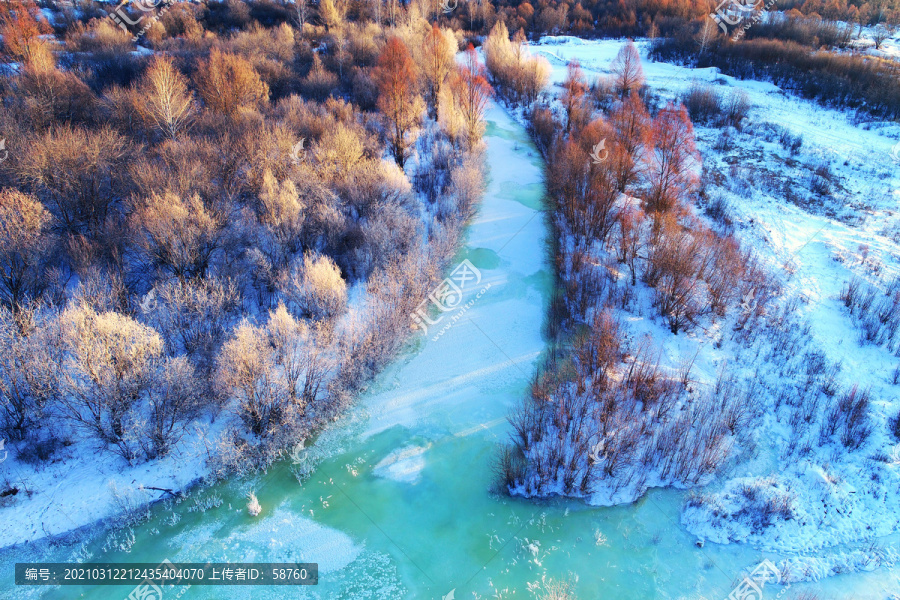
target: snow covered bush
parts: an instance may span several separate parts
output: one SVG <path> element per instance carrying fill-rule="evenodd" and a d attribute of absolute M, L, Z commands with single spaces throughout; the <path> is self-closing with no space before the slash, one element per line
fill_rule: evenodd
<path fill-rule="evenodd" d="M 14 313 L 0 304 L 0 347 L 4 348 L 0 356 L 0 427 L 6 439 L 20 440 L 40 426 L 45 408 L 55 397 L 59 379 L 59 368 L 61 347 L 56 321 L 52 318 L 42 320 L 34 309 L 19 309 Z"/>
<path fill-rule="evenodd" d="M 565 122 L 558 122 L 550 109 L 534 107 L 532 128 L 548 162 L 548 191 L 553 200 L 553 223 L 560 238 L 554 248 L 561 293 L 551 302 L 548 331 L 559 345 L 535 376 L 529 397 L 512 417 L 512 445 L 502 451 L 495 467 L 503 486 L 513 494 L 542 497 L 557 494 L 588 498 L 592 504 L 609 504 L 634 501 L 650 486 L 688 487 L 705 484 L 724 466 L 733 449 L 746 444 L 762 409 L 745 385 L 721 371 L 714 389 L 701 391 L 692 382 L 693 359 L 683 358 L 677 369 L 662 366 L 662 347 L 648 335 L 630 343 L 618 316 L 632 318 L 653 305 L 672 335 L 734 315 L 736 330 L 763 313 L 772 288 L 760 267 L 731 237 L 719 235 L 693 214 L 698 162 L 692 125 L 684 107 L 669 103 L 651 118 L 638 92 L 642 78 L 638 58 L 626 47 L 616 61 L 619 100 L 609 102 L 606 114 L 574 118 L 581 88 L 578 68 L 570 68 L 561 95 Z M 738 300 L 759 295 L 758 299 L 738 316 Z M 734 106 L 735 119 L 743 108 Z"/>
<path fill-rule="evenodd" d="M 280 285 L 283 294 L 300 313 L 318 320 L 330 320 L 344 312 L 347 307 L 347 290 L 346 283 L 341 276 L 341 271 L 329 256 L 308 254 L 296 259 Z"/>
<path fill-rule="evenodd" d="M 257 497 L 253 492 L 249 492 L 248 497 L 248 501 L 247 508 L 248 514 L 252 517 L 258 516 L 261 512 L 262 508 L 258 501 Z"/>
<path fill-rule="evenodd" d="M 156 270 L 159 276 L 176 278 L 183 284 L 189 279 L 205 276 L 209 271 L 214 255 L 222 242 L 223 218 L 207 207 L 197 193 L 185 199 L 172 193 L 152 195 L 135 206 L 130 219 L 130 225 L 142 264 L 149 270 Z"/>
<path fill-rule="evenodd" d="M 45 270 L 52 239 L 49 231 L 51 215 L 36 198 L 13 189 L 0 190 L 0 300 L 5 306 L 17 309 L 36 297 L 46 285 Z"/>
<path fill-rule="evenodd" d="M 271 346 L 264 330 L 245 321 L 236 328 L 232 338 L 224 344 L 218 359 L 217 382 L 224 396 L 236 399 L 235 412 L 251 433 L 262 438 L 271 433 L 287 420 L 294 417 L 294 407 L 290 405 L 291 391 L 290 382 L 278 364 L 275 349 Z"/>
<path fill-rule="evenodd" d="M 878 287 L 871 285 L 855 276 L 843 286 L 840 298 L 860 328 L 861 341 L 885 346 L 896 354 L 900 354 L 900 293 L 900 279 L 881 283 Z"/>
<path fill-rule="evenodd" d="M 549 82 L 550 66 L 545 58 L 532 56 L 527 50 L 524 34 L 520 32 L 510 41 L 509 31 L 503 21 L 499 20 L 494 26 L 484 44 L 486 66 L 492 78 L 496 83 L 501 94 L 513 103 L 523 103 L 527 105 L 533 103 Z"/>
<path fill-rule="evenodd" d="M 871 401 L 871 393 L 867 390 L 860 390 L 855 384 L 850 390 L 846 391 L 832 401 L 831 407 L 827 410 L 821 432 L 823 442 L 837 433 L 841 442 L 847 450 L 856 450 L 865 444 L 872 432 L 872 427 L 869 414 Z"/>
<path fill-rule="evenodd" d="M 702 528 L 708 540 L 720 543 L 744 541 L 750 536 L 757 536 L 776 525 L 795 518 L 796 508 L 796 494 L 793 490 L 790 482 L 781 477 L 773 476 L 765 478 L 744 478 L 729 482 L 723 491 L 713 495 L 691 492 L 687 497 L 681 520 L 686 523 L 705 524 Z"/>
<path fill-rule="evenodd" d="M 185 355 L 191 359 L 201 375 L 208 377 L 213 370 L 215 357 L 233 323 L 237 321 L 241 305 L 239 293 L 232 281 L 209 277 L 191 279 L 182 284 L 177 281 L 169 281 L 151 289 L 141 300 L 139 307 L 143 321 L 153 326 L 162 336 L 170 355 Z"/>
<path fill-rule="evenodd" d="M 696 123 L 714 123 L 721 115 L 723 111 L 721 95 L 715 88 L 708 84 L 702 84 L 698 82 L 694 82 L 685 94 L 682 96 L 681 101 L 687 110 L 692 121 Z"/>
<path fill-rule="evenodd" d="M 733 127 L 740 130 L 743 121 L 747 118 L 750 108 L 746 93 L 740 90 L 732 90 L 727 97 L 710 85 L 695 82 L 683 96 L 681 100 L 688 112 L 692 121 L 720 127 Z"/>
<path fill-rule="evenodd" d="M 210 109 L 232 117 L 241 112 L 255 109 L 264 105 L 269 99 L 269 87 L 260 79 L 259 75 L 248 60 L 236 54 L 224 53 L 214 47 L 208 59 L 201 64 L 194 77 L 195 83 L 204 102 Z"/>
<path fill-rule="evenodd" d="M 65 354 L 62 366 L 62 385 L 61 404 L 66 416 L 96 439 L 113 447 L 114 451 L 129 461 L 137 459 L 141 433 L 136 405 L 152 387 L 155 366 L 163 351 L 163 342 L 157 332 L 127 316 L 112 312 L 98 313 L 89 307 L 82 305 L 68 308 L 60 317 Z"/>

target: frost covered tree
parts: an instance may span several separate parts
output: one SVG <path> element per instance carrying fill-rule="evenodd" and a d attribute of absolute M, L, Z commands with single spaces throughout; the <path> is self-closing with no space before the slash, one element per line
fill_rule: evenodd
<path fill-rule="evenodd" d="M 175 277 L 182 283 L 192 278 L 205 276 L 210 266 L 213 256 L 221 242 L 223 223 L 220 217 L 208 209 L 196 193 L 186 199 L 169 192 L 163 194 L 155 193 L 137 205 L 129 220 L 141 262 L 148 267 L 158 270 L 161 274 Z"/>
<path fill-rule="evenodd" d="M 141 116 L 149 125 L 168 137 L 173 139 L 189 125 L 196 111 L 193 96 L 188 87 L 187 80 L 175 66 L 170 58 L 158 55 L 151 64 L 138 86 L 141 101 L 137 104 Z"/>
<path fill-rule="evenodd" d="M 338 123 L 335 127 L 324 133 L 312 150 L 312 156 L 317 175 L 325 182 L 334 183 L 343 182 L 354 170 L 365 157 L 365 149 L 363 136 L 356 130 L 342 123 Z"/>
<path fill-rule="evenodd" d="M 275 311 L 270 311 L 266 331 L 271 345 L 274 350 L 274 360 L 281 368 L 287 381 L 288 393 L 291 401 L 301 407 L 316 403 L 320 398 L 326 378 L 331 372 L 334 365 L 326 350 L 329 334 L 327 328 L 319 324 L 310 325 L 303 321 L 295 319 L 281 302 Z"/>
<path fill-rule="evenodd" d="M 343 0 L 320 0 L 318 11 L 318 15 L 322 22 L 326 28 L 326 32 L 330 32 L 336 29 L 340 29 L 344 25 L 347 8 L 347 3 Z"/>
<path fill-rule="evenodd" d="M 339 79 L 337 75 L 327 69 L 319 55 L 315 54 L 313 57 L 313 63 L 308 74 L 301 82 L 301 90 L 306 96 L 318 101 L 324 101 L 332 94 L 339 84 Z"/>
<path fill-rule="evenodd" d="M 487 68 L 496 82 L 505 87 L 512 87 L 512 82 L 510 69 L 515 59 L 509 37 L 509 32 L 503 20 L 498 20 L 491 30 L 483 46 Z"/>
<path fill-rule="evenodd" d="M 233 281 L 208 277 L 191 279 L 183 283 L 176 280 L 165 282 L 154 287 L 142 301 L 143 319 L 159 331 L 165 342 L 167 353 L 171 355 L 185 355 L 192 361 L 202 377 L 207 378 L 213 369 L 215 356 L 225 339 L 233 323 L 237 321 L 241 305 L 240 296 Z"/>
<path fill-rule="evenodd" d="M 290 395 L 284 375 L 279 369 L 274 358 L 275 351 L 271 346 L 264 330 L 245 321 L 236 328 L 232 337 L 223 346 L 218 359 L 217 383 L 224 396 L 235 398 L 237 414 L 252 434 L 262 437 L 275 431 L 285 417 Z"/>
<path fill-rule="evenodd" d="M 22 439 L 35 427 L 40 425 L 44 409 L 58 392 L 58 384 L 61 347 L 55 320 L 38 321 L 35 309 L 20 309 L 15 313 L 0 305 L 0 348 L 4 349 L 0 355 L 0 430 L 10 439 Z"/>
<path fill-rule="evenodd" d="M 347 307 L 347 296 L 346 283 L 341 276 L 341 271 L 330 257 L 309 253 L 295 260 L 290 270 L 282 279 L 280 286 L 285 298 L 303 314 L 317 320 L 330 320 L 344 312 Z"/>
<path fill-rule="evenodd" d="M 486 79 L 484 68 L 479 61 L 474 47 L 470 44 L 466 52 L 463 63 L 456 71 L 455 76 L 452 80 L 452 88 L 461 117 L 466 137 L 467 144 L 470 149 L 476 146 L 480 141 L 484 131 L 484 114 L 491 96 L 492 90 Z"/>
<path fill-rule="evenodd" d="M 289 178 L 279 183 L 271 172 L 267 170 L 263 176 L 262 189 L 259 196 L 261 208 L 260 220 L 270 234 L 273 242 L 271 252 L 275 269 L 279 268 L 287 263 L 293 255 L 303 247 L 303 232 L 307 208 L 300 196 L 294 183 Z"/>
<path fill-rule="evenodd" d="M 44 266 L 51 243 L 49 228 L 51 217 L 49 213 L 36 198 L 13 189 L 0 190 L 0 301 L 7 306 L 16 309 L 37 296 L 46 283 L 44 270 Z"/>
<path fill-rule="evenodd" d="M 295 319 L 282 304 L 269 314 L 269 320 L 265 327 L 254 326 L 245 321 L 235 331 L 233 337 L 224 344 L 218 363 L 217 381 L 223 393 L 237 401 L 236 412 L 251 433 L 261 437 L 277 434 L 282 426 L 297 425 L 308 405 L 316 403 L 331 366 L 322 348 L 322 331 Z"/>
<path fill-rule="evenodd" d="M 511 42 L 508 31 L 502 20 L 498 20 L 492 29 L 484 45 L 486 64 L 489 72 L 504 94 L 512 101 L 530 103 L 534 102 L 540 93 L 548 85 L 551 69 L 549 63 L 542 57 L 534 57 L 529 53 L 524 32 L 520 30 Z"/>
<path fill-rule="evenodd" d="M 244 110 L 253 110 L 267 103 L 269 96 L 269 86 L 263 82 L 251 63 L 244 58 L 235 54 L 223 53 L 214 48 L 211 53 L 209 59 L 201 63 L 195 77 L 195 83 L 205 104 L 211 109 L 229 116 L 233 116 Z"/>
<path fill-rule="evenodd" d="M 86 305 L 69 307 L 60 318 L 64 346 L 66 353 L 62 374 L 62 387 L 61 402 L 65 415 L 97 439 L 112 446 L 116 452 L 129 461 L 136 459 L 140 438 L 140 415 L 133 409 L 152 387 L 156 364 L 163 351 L 163 341 L 156 331 L 127 316 L 112 312 L 98 313 Z"/>

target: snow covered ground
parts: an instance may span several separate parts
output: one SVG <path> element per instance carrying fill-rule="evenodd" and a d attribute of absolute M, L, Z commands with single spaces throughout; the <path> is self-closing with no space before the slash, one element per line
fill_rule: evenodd
<path fill-rule="evenodd" d="M 851 43 L 851 48 L 861 50 L 871 55 L 893 60 L 900 60 L 900 28 L 893 35 L 882 41 L 880 48 L 875 48 L 875 32 L 873 27 L 865 27 L 862 31 L 860 37 Z"/>
<path fill-rule="evenodd" d="M 65 533 L 113 516 L 140 505 L 170 497 L 164 490 L 180 491 L 206 473 L 206 449 L 204 438 L 215 438 L 224 423 L 223 419 L 215 423 L 198 424 L 198 435 L 190 441 L 183 440 L 166 458 L 129 467 L 123 459 L 108 452 L 97 450 L 90 441 L 82 441 L 62 450 L 51 461 L 36 468 L 15 459 L 12 452 L 0 467 L 0 476 L 4 489 L 16 488 L 16 495 L 0 498 L 0 547 L 21 544 Z"/>
<path fill-rule="evenodd" d="M 721 199 L 734 233 L 744 248 L 751 248 L 781 283 L 782 293 L 768 310 L 788 307 L 790 337 L 796 342 L 794 368 L 802 370 L 816 352 L 830 364 L 841 363 L 837 384 L 871 390 L 873 434 L 861 448 L 850 453 L 834 441 L 821 445 L 795 434 L 785 407 L 773 402 L 772 396 L 792 382 L 786 366 L 773 359 L 767 330 L 739 341 L 728 323 L 710 323 L 708 327 L 673 337 L 658 317 L 629 317 L 629 333 L 635 338 L 649 332 L 663 351 L 663 365 L 674 368 L 700 351 L 692 375 L 700 386 L 713 384 L 723 364 L 747 383 L 759 383 L 765 412 L 754 435 L 755 448 L 741 450 L 727 474 L 711 484 L 697 500 L 686 503 L 681 522 L 700 539 L 722 543 L 748 542 L 763 550 L 777 552 L 792 580 L 814 579 L 836 573 L 893 565 L 898 549 L 884 538 L 900 529 L 900 446 L 887 427 L 900 410 L 897 386 L 891 380 L 899 359 L 886 348 L 860 341 L 860 328 L 839 298 L 843 285 L 855 275 L 878 286 L 897 275 L 900 264 L 900 223 L 896 209 L 900 196 L 900 124 L 856 121 L 853 115 L 790 96 L 771 83 L 735 80 L 712 69 L 693 69 L 643 60 L 647 84 L 664 99 L 676 99 L 696 81 L 708 83 L 726 95 L 732 90 L 744 90 L 753 107 L 743 133 L 696 126 L 697 144 L 707 173 L 709 198 Z M 624 41 L 589 41 L 568 37 L 548 37 L 531 50 L 551 61 L 555 85 L 565 80 L 567 62 L 577 58 L 588 80 L 610 75 L 609 66 Z M 760 526 L 754 512 L 756 502 L 786 501 L 788 517 Z M 794 155 L 778 141 L 785 136 L 800 136 L 803 145 Z M 645 58 L 648 43 L 640 42 Z"/>

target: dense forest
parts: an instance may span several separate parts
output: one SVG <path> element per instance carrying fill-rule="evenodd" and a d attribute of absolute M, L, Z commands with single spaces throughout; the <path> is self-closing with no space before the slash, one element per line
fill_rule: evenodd
<path fill-rule="evenodd" d="M 410 314 L 443 272 L 482 193 L 481 138 L 485 106 L 491 92 L 473 50 L 458 65 L 454 56 L 465 47 L 462 36 L 428 22 L 421 6 L 408 6 L 389 25 L 325 0 L 308 16 L 304 7 L 245 3 L 165 5 L 135 31 L 124 31 L 95 3 L 56 13 L 52 26 L 38 6 L 27 1 L 3 3 L 0 28 L 8 73 L 0 85 L 0 123 L 6 150 L 0 169 L 0 391 L 0 437 L 20 443 L 21 459 L 39 465 L 62 447 L 85 440 L 132 463 L 164 457 L 185 437 L 205 435 L 215 473 L 265 464 L 341 412 L 355 392 L 394 354 L 410 333 Z M 129 21 L 144 19 L 132 6 Z"/>

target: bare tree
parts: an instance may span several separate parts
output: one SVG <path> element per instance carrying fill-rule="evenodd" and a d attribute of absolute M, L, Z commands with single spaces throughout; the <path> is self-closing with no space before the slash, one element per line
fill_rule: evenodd
<path fill-rule="evenodd" d="M 408 149 L 414 140 L 412 134 L 421 121 L 422 113 L 424 107 L 422 99 L 418 92 L 418 73 L 406 46 L 398 37 L 391 37 L 379 57 L 374 76 L 379 88 L 378 106 L 389 124 L 389 136 L 395 161 L 402 168 L 407 157 Z"/>
<path fill-rule="evenodd" d="M 167 353 L 171 355 L 186 354 L 194 363 L 201 376 L 208 377 L 214 368 L 214 360 L 231 327 L 237 320 L 241 306 L 240 297 L 234 284 L 229 281 L 206 277 L 192 279 L 185 282 L 170 281 L 154 287 L 142 301 L 143 318 L 158 330 L 165 341 Z"/>
<path fill-rule="evenodd" d="M 463 65 L 458 68 L 452 83 L 452 87 L 461 116 L 469 149 L 473 148 L 479 143 L 484 130 L 484 114 L 491 96 L 492 90 L 485 77 L 484 67 L 480 63 L 474 48 L 470 43 L 466 53 Z"/>
<path fill-rule="evenodd" d="M 158 56 L 150 66 L 137 88 L 143 101 L 138 105 L 141 115 L 147 123 L 172 139 L 176 138 L 178 133 L 189 126 L 196 110 L 193 97 L 188 87 L 186 78 L 176 69 L 169 57 Z"/>
<path fill-rule="evenodd" d="M 560 99 L 566 114 L 566 126 L 565 130 L 568 134 L 572 129 L 573 122 L 581 122 L 576 115 L 586 113 L 583 106 L 583 102 L 587 89 L 583 79 L 583 73 L 577 60 L 572 60 L 567 66 L 567 77 L 563 84 L 563 93 Z"/>
<path fill-rule="evenodd" d="M 3 42 L 3 51 L 13 60 L 32 65 L 44 63 L 49 60 L 52 65 L 52 55 L 48 44 L 39 36 L 52 32 L 52 28 L 42 16 L 39 7 L 31 0 L 10 0 L 0 4 L 0 36 Z"/>
<path fill-rule="evenodd" d="M 632 41 L 628 40 L 625 45 L 621 48 L 611 65 L 610 68 L 615 77 L 615 87 L 621 98 L 625 98 L 629 96 L 632 91 L 639 91 L 644 82 L 644 76 L 639 53 L 636 47 Z"/>
<path fill-rule="evenodd" d="M 20 181 L 34 192 L 47 208 L 51 210 L 65 229 L 75 232 L 98 232 L 105 221 L 114 202 L 124 194 L 128 180 L 123 164 L 133 153 L 133 147 L 125 137 L 106 127 L 93 132 L 63 125 L 47 132 L 29 145 L 20 163 L 15 166 Z"/>
<path fill-rule="evenodd" d="M 295 0 L 294 4 L 299 33 L 302 35 L 305 25 L 309 19 L 310 5 L 309 0 Z"/>
<path fill-rule="evenodd" d="M 170 357 L 161 362 L 153 377 L 153 384 L 148 393 L 147 417 L 140 417 L 141 426 L 137 441 L 148 459 L 159 458 L 168 454 L 172 447 L 184 437 L 187 423 L 197 414 L 201 406 L 201 395 L 204 387 L 200 385 L 192 363 L 185 357 Z"/>
<path fill-rule="evenodd" d="M 441 30 L 435 22 L 429 32 L 424 36 L 421 57 L 421 64 L 426 86 L 426 100 L 431 117 L 436 119 L 438 111 L 438 101 L 443 87 L 454 66 L 454 57 L 456 46 L 452 32 Z"/>
<path fill-rule="evenodd" d="M 642 171 L 642 164 L 641 160 L 643 152 L 650 142 L 650 118 L 644 105 L 636 92 L 632 92 L 626 99 L 616 103 L 609 116 L 609 120 L 613 133 L 611 143 L 609 160 L 615 175 L 617 189 L 621 192 L 625 192 L 629 186 L 637 181 Z"/>
<path fill-rule="evenodd" d="M 884 23 L 880 23 L 873 28 L 873 32 L 872 34 L 876 49 L 880 49 L 883 42 L 893 36 L 896 30 L 894 26 Z"/>
<path fill-rule="evenodd" d="M 697 156 L 692 124 L 683 105 L 675 107 L 671 103 L 660 111 L 653 122 L 652 137 L 653 150 L 650 154 L 648 173 L 651 188 L 646 200 L 647 212 L 665 211 L 670 210 L 677 202 L 686 200 L 688 195 L 695 187 L 698 179 L 695 172 Z"/>

